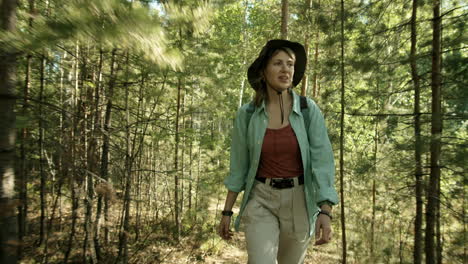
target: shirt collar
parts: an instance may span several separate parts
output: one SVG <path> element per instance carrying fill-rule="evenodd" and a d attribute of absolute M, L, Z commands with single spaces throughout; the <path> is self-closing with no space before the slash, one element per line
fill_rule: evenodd
<path fill-rule="evenodd" d="M 293 112 L 295 112 L 297 114 L 301 113 L 300 104 L 300 102 L 299 95 L 294 92 L 294 90 L 291 90 L 293 100 L 293 104 L 292 108 Z"/>
<path fill-rule="evenodd" d="M 262 102 L 260 106 L 258 107 L 258 111 L 264 111 L 265 109 L 265 100 L 262 100 Z"/>

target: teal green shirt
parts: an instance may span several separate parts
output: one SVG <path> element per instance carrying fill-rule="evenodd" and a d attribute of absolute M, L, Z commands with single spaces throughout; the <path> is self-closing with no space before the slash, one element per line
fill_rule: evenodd
<path fill-rule="evenodd" d="M 293 104 L 289 119 L 291 126 L 295 133 L 300 149 L 304 172 L 305 196 L 309 220 L 310 237 L 315 231 L 314 225 L 319 211 L 318 204 L 326 201 L 334 205 L 338 203 L 338 197 L 334 185 L 334 174 L 335 170 L 333 153 L 322 113 L 313 100 L 307 98 L 308 113 L 310 122 L 309 127 L 305 128 L 304 118 L 301 110 L 299 96 L 293 91 Z M 250 120 L 248 124 L 247 104 L 243 105 L 237 112 L 232 133 L 230 160 L 230 172 L 224 182 L 228 190 L 238 193 L 244 191 L 239 213 L 235 221 L 235 228 L 238 232 L 244 210 L 249 199 L 250 193 L 253 187 L 259 164 L 263 140 L 268 124 L 268 115 L 263 101 L 261 106 L 255 108 L 255 112 L 251 114 Z"/>

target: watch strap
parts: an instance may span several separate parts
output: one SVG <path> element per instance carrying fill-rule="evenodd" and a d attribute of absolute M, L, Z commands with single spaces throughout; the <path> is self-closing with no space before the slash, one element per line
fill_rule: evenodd
<path fill-rule="evenodd" d="M 222 213 L 223 216 L 232 216 L 233 215 L 233 211 L 231 211 L 223 210 Z"/>
<path fill-rule="evenodd" d="M 323 214 L 329 217 L 331 221 L 333 218 L 333 217 L 331 213 L 325 210 L 321 210 L 320 209 L 319 214 Z"/>

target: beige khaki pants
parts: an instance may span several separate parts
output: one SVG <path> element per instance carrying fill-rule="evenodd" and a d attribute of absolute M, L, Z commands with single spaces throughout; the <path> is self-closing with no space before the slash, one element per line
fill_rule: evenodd
<path fill-rule="evenodd" d="M 276 189 L 268 185 L 268 179 L 266 184 L 256 181 L 242 218 L 246 238 L 249 264 L 298 264 L 303 263 L 310 239 L 308 217 L 306 209 L 304 191 L 304 185 L 297 185 L 297 178 L 295 178 L 295 183 L 294 187 L 285 189 Z"/>

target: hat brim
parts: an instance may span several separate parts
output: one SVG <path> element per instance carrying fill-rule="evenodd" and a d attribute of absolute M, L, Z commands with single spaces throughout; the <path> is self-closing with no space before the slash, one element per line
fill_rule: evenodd
<path fill-rule="evenodd" d="M 260 69 L 262 65 L 267 58 L 267 53 L 268 55 L 271 50 L 275 50 L 282 47 L 286 47 L 290 49 L 294 52 L 296 59 L 294 67 L 294 74 L 292 82 L 293 87 L 297 86 L 303 78 L 305 71 L 307 62 L 307 58 L 306 53 L 304 46 L 299 43 L 286 40 L 276 39 L 267 42 L 267 43 L 262 49 L 259 55 L 256 60 L 252 63 L 248 69 L 248 80 L 253 89 L 257 90 L 261 88 L 261 84 L 259 81 L 261 77 Z"/>

